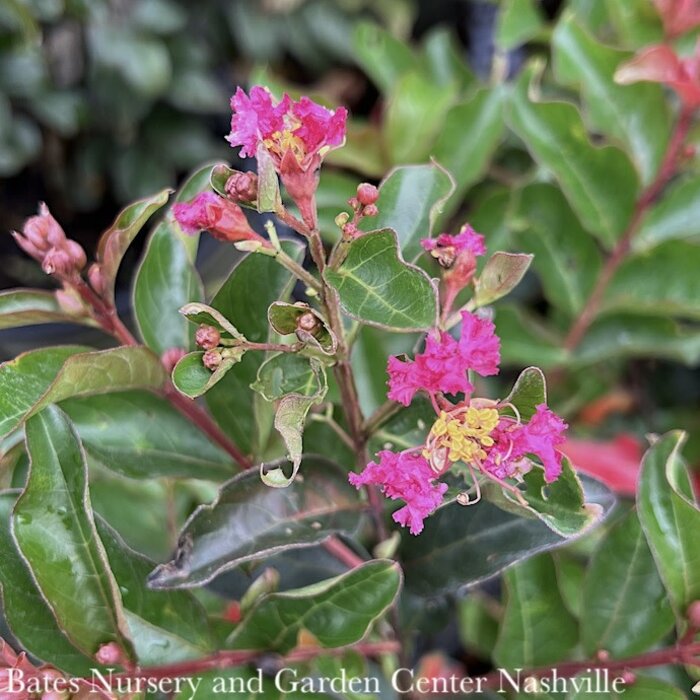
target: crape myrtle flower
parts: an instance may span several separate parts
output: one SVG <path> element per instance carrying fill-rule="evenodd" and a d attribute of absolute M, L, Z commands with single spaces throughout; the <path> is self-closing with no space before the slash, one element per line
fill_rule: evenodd
<path fill-rule="evenodd" d="M 473 387 L 466 376 L 469 369 L 483 376 L 497 375 L 500 361 L 500 339 L 496 336 L 493 322 L 464 311 L 462 315 L 462 330 L 460 340 L 456 340 L 447 331 L 440 331 L 437 336 L 432 334 L 427 337 L 424 351 L 416 355 L 414 360 L 404 360 L 391 356 L 388 361 L 389 387 L 388 398 L 408 406 L 417 392 L 422 390 L 431 395 L 442 393 L 454 395 L 461 393 L 468 395 L 472 393 Z"/>
<path fill-rule="evenodd" d="M 188 202 L 177 203 L 173 207 L 173 213 L 177 222 L 186 234 L 193 235 L 202 230 L 206 230 L 219 240 L 229 242 L 254 241 L 265 247 L 271 247 L 270 243 L 251 228 L 241 208 L 236 204 L 212 192 L 202 192 Z"/>
<path fill-rule="evenodd" d="M 700 24 L 700 2 L 697 0 L 654 0 L 654 4 L 662 20 L 665 32 L 667 37 L 672 38 L 679 36 L 689 31 Z"/>
<path fill-rule="evenodd" d="M 615 74 L 615 81 L 621 84 L 629 84 L 641 81 L 659 82 L 666 85 L 675 91 L 686 109 L 697 109 L 700 105 L 700 41 L 698 41 L 693 55 L 683 58 L 679 57 L 672 48 L 666 45 L 660 45 L 648 47 L 620 67 Z"/>
<path fill-rule="evenodd" d="M 261 148 L 269 155 L 288 192 L 299 208 L 305 223 L 313 229 L 316 225 L 316 216 L 313 204 L 313 198 L 318 185 L 317 172 L 326 153 L 344 144 L 346 129 L 347 111 L 343 106 L 331 111 L 304 96 L 296 102 L 286 92 L 279 102 L 275 102 L 267 88 L 253 85 L 249 94 L 239 87 L 231 99 L 232 116 L 230 133 L 226 138 L 233 147 L 240 147 L 240 157 L 260 157 Z"/>

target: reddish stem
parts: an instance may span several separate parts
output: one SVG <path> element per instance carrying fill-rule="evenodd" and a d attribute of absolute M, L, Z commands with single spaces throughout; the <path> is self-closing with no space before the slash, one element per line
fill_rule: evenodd
<path fill-rule="evenodd" d="M 337 559 L 345 564 L 351 569 L 357 568 L 366 562 L 364 560 L 348 547 L 337 537 L 332 537 L 323 543 L 324 548 Z"/>
<path fill-rule="evenodd" d="M 607 288 L 614 275 L 629 253 L 632 241 L 649 208 L 656 200 L 670 179 L 675 175 L 682 149 L 692 121 L 693 111 L 685 108 L 681 113 L 655 180 L 644 190 L 637 201 L 629 223 L 605 264 L 591 294 L 578 318 L 569 331 L 564 342 L 565 349 L 571 351 L 578 347 L 590 326 L 598 315 Z"/>

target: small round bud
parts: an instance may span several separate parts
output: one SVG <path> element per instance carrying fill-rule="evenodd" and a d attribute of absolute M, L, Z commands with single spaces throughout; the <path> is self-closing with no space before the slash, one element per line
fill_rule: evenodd
<path fill-rule="evenodd" d="M 124 654 L 120 645 L 115 642 L 111 642 L 100 646 L 100 647 L 95 655 L 95 660 L 100 663 L 106 665 L 111 665 L 120 664 L 124 659 Z"/>
<path fill-rule="evenodd" d="M 690 625 L 696 630 L 700 630 L 700 600 L 696 600 L 688 606 L 687 617 Z"/>
<path fill-rule="evenodd" d="M 358 199 L 355 197 L 350 197 L 352 198 L 348 199 L 348 203 L 353 209 L 357 209 L 360 207 L 360 203 Z"/>
<path fill-rule="evenodd" d="M 338 227 L 342 229 L 346 225 L 350 218 L 350 215 L 346 212 L 340 212 L 335 218 L 335 223 Z"/>
<path fill-rule="evenodd" d="M 71 258 L 73 263 L 74 268 L 77 272 L 82 270 L 85 266 L 87 262 L 85 251 L 75 240 L 67 240 L 64 245 L 64 248 Z"/>
<path fill-rule="evenodd" d="M 309 311 L 301 315 L 297 320 L 297 328 L 304 331 L 311 332 L 315 330 L 318 326 L 318 319 L 313 313 Z"/>
<path fill-rule="evenodd" d="M 171 373 L 181 358 L 186 354 L 185 349 L 174 347 L 166 350 L 161 356 L 161 362 L 168 373 Z"/>
<path fill-rule="evenodd" d="M 596 657 L 597 660 L 604 663 L 608 661 L 610 659 L 610 655 L 608 651 L 603 649 L 602 649 L 597 652 Z"/>
<path fill-rule="evenodd" d="M 257 198 L 258 182 L 258 178 L 256 174 L 251 171 L 245 172 L 237 171 L 229 177 L 225 185 L 225 191 L 228 196 L 235 200 L 248 202 L 253 201 Z"/>
<path fill-rule="evenodd" d="M 630 670 L 626 670 L 621 677 L 625 685 L 630 685 L 635 683 L 636 679 L 636 675 Z"/>
<path fill-rule="evenodd" d="M 373 217 L 378 215 L 379 211 L 378 207 L 374 204 L 366 205 L 362 213 L 364 216 Z"/>
<path fill-rule="evenodd" d="M 379 196 L 379 191 L 375 186 L 368 183 L 361 183 L 357 189 L 357 199 L 362 206 L 367 206 L 375 204 Z"/>
<path fill-rule="evenodd" d="M 91 287 L 100 297 L 104 291 L 104 279 L 101 267 L 98 263 L 93 263 L 88 269 L 87 276 Z"/>
<path fill-rule="evenodd" d="M 221 364 L 223 358 L 220 349 L 210 349 L 205 352 L 202 359 L 203 365 L 208 369 L 212 371 L 216 370 Z"/>
<path fill-rule="evenodd" d="M 217 347 L 220 343 L 221 337 L 219 330 L 213 326 L 202 324 L 197 328 L 195 335 L 195 341 L 198 346 L 206 350 L 210 350 Z"/>
<path fill-rule="evenodd" d="M 63 249 L 53 248 L 46 253 L 42 262 L 42 269 L 46 274 L 60 276 L 58 277 L 67 276 L 74 271 L 74 267 L 73 260 L 69 252 Z"/>
<path fill-rule="evenodd" d="M 223 618 L 229 622 L 236 624 L 240 622 L 242 618 L 241 606 L 240 602 L 236 601 L 232 601 L 223 612 Z"/>

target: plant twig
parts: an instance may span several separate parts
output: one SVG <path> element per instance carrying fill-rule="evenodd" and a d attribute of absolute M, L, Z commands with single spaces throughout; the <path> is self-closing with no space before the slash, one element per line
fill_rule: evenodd
<path fill-rule="evenodd" d="M 365 560 L 354 552 L 337 537 L 331 537 L 322 544 L 324 548 L 337 559 L 345 564 L 351 569 L 357 568 L 366 562 Z"/>
<path fill-rule="evenodd" d="M 579 316 L 570 329 L 564 341 L 564 349 L 571 351 L 577 348 L 598 314 L 606 291 L 614 275 L 629 254 L 632 242 L 650 206 L 654 203 L 676 171 L 686 137 L 692 122 L 693 111 L 685 108 L 680 115 L 656 178 L 642 193 L 637 201 L 629 223 L 605 264 L 592 292 Z"/>
<path fill-rule="evenodd" d="M 402 406 L 395 401 L 387 400 L 374 411 L 365 422 L 363 427 L 367 435 L 373 435 L 376 431 L 380 429 L 383 424 L 401 410 Z"/>

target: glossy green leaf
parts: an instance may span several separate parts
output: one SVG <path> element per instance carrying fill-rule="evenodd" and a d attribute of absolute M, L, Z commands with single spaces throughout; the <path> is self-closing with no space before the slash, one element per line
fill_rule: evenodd
<path fill-rule="evenodd" d="M 519 77 L 513 94 L 508 115 L 510 125 L 523 141 L 537 163 L 554 174 L 567 198 L 584 226 L 607 247 L 612 247 L 627 226 L 633 211 L 639 186 L 637 176 L 631 163 L 623 152 L 613 147 L 594 147 L 588 139 L 579 111 L 573 105 L 562 102 L 545 102 L 535 99 L 536 89 L 535 79 L 540 67 L 535 61 Z M 610 182 L 616 183 L 614 188 L 610 188 Z"/>
<path fill-rule="evenodd" d="M 111 568 L 121 591 L 125 616 L 139 662 L 145 666 L 176 662 L 203 656 L 213 651 L 214 643 L 204 610 L 191 593 L 184 591 L 152 591 L 146 585 L 147 578 L 154 565 L 152 561 L 130 549 L 113 529 L 103 521 L 98 518 L 97 529 Z"/>
<path fill-rule="evenodd" d="M 700 277 L 697 272 L 700 261 L 700 245 L 684 241 L 668 241 L 648 251 L 628 257 L 615 274 L 607 290 L 603 307 L 607 311 L 627 311 L 635 313 L 645 312 L 662 315 L 673 315 L 700 318 Z"/>
<path fill-rule="evenodd" d="M 71 419 L 88 454 L 109 469 L 132 478 L 175 477 L 219 480 L 230 477 L 234 471 L 230 458 L 196 427 L 171 406 L 166 400 L 147 392 L 133 391 L 115 393 L 63 401 L 61 407 Z"/>
<path fill-rule="evenodd" d="M 380 195 L 377 203 L 379 215 L 368 220 L 367 225 L 379 230 L 389 228 L 396 232 L 401 250 L 405 259 L 413 262 L 421 252 L 420 239 L 431 236 L 437 219 L 454 189 L 450 174 L 435 163 L 431 164 L 399 167 L 390 172 L 381 184 L 379 189 Z"/>
<path fill-rule="evenodd" d="M 440 131 L 448 110 L 457 97 L 456 86 L 442 87 L 420 71 L 413 71 L 402 76 L 394 86 L 389 95 L 383 122 L 383 139 L 392 164 L 401 164 L 425 161 L 431 153 L 433 141 Z"/>
<path fill-rule="evenodd" d="M 509 253 L 498 251 L 489 258 L 475 284 L 474 303 L 476 307 L 488 305 L 507 295 L 519 284 L 532 262 L 533 256 L 529 254 L 519 253 Z"/>
<path fill-rule="evenodd" d="M 503 401 L 513 405 L 518 412 L 521 419 L 526 422 L 535 414 L 537 406 L 547 402 L 546 383 L 544 375 L 538 367 L 529 367 L 522 371 L 518 377 L 509 394 Z"/>
<path fill-rule="evenodd" d="M 581 637 L 586 654 L 591 657 L 602 648 L 618 658 L 636 655 L 649 649 L 662 640 L 674 625 L 674 619 L 666 593 L 636 513 L 631 511 L 611 528 L 599 545 L 587 570 L 583 591 L 583 608 L 587 613 L 581 617 Z"/>
<path fill-rule="evenodd" d="M 0 366 L 0 435 L 6 435 L 28 418 L 46 406 L 76 396 L 83 396 L 137 388 L 159 389 L 165 381 L 165 373 L 157 357 L 144 347 L 121 347 L 109 350 L 93 352 L 83 352 L 88 349 L 77 346 L 63 346 L 54 348 L 44 348 L 26 353 Z"/>
<path fill-rule="evenodd" d="M 468 593 L 465 597 L 458 601 L 458 619 L 460 638 L 466 650 L 471 653 L 475 653 L 479 658 L 490 659 L 497 639 L 499 624 L 499 619 L 494 615 L 498 605 L 496 601 L 489 601 L 487 596 L 476 590 Z"/>
<path fill-rule="evenodd" d="M 18 552 L 10 531 L 11 512 L 17 498 L 18 492 L 2 492 L 0 496 L 0 598 L 5 619 L 13 635 L 25 650 L 37 658 L 60 669 L 76 675 L 88 675 L 96 663 L 81 653 L 68 640 L 61 630 L 51 611 L 39 592 L 28 568 Z"/>
<path fill-rule="evenodd" d="M 514 49 L 536 37 L 544 27 L 544 20 L 538 9 L 538 4 L 532 0 L 506 0 L 500 7 L 495 39 L 500 49 L 509 50 Z"/>
<path fill-rule="evenodd" d="M 558 588 L 555 566 L 551 556 L 544 554 L 520 563 L 506 572 L 504 578 L 507 593 L 504 616 L 494 654 L 494 659 L 499 666 L 507 669 L 528 668 L 557 663 L 570 657 L 578 641 L 578 623 L 565 606 Z"/>
<path fill-rule="evenodd" d="M 436 26 L 428 32 L 423 41 L 423 55 L 426 71 L 435 82 L 442 86 L 456 85 L 463 88 L 472 86 L 476 81 L 476 77 L 464 59 L 462 49 L 452 28 L 444 26 Z"/>
<path fill-rule="evenodd" d="M 431 152 L 439 163 L 451 173 L 456 183 L 456 189 L 453 199 L 457 205 L 459 199 L 471 185 L 477 182 L 484 174 L 497 147 L 502 139 L 504 131 L 503 110 L 505 93 L 500 87 L 480 89 L 469 97 L 450 108 Z"/>
<path fill-rule="evenodd" d="M 108 565 L 104 549 L 97 535 L 88 495 L 87 468 L 81 444 L 66 416 L 57 407 L 49 407 L 28 421 L 26 428 L 27 447 L 31 460 L 30 474 L 24 491 L 17 501 L 13 513 L 13 535 L 24 559 L 29 566 L 37 585 L 61 627 L 73 644 L 89 656 L 93 656 L 102 644 L 115 641 L 128 651 L 131 647 L 118 587 Z"/>
<path fill-rule="evenodd" d="M 191 398 L 196 398 L 203 395 L 214 387 L 218 382 L 222 380 L 232 367 L 242 360 L 244 350 L 235 348 L 228 348 L 222 351 L 222 360 L 218 367 L 213 371 L 204 366 L 203 362 L 204 352 L 200 351 L 191 352 L 181 358 L 173 369 L 172 376 L 172 381 L 175 387 L 182 393 Z"/>
<path fill-rule="evenodd" d="M 387 560 L 373 560 L 355 568 L 343 575 L 302 589 L 265 596 L 244 619 L 227 641 L 227 646 L 234 648 L 273 651 L 286 654 L 297 645 L 300 632 L 310 633 L 323 648 L 335 648 L 351 645 L 363 639 L 374 622 L 382 616 L 396 600 L 401 584 L 401 573 L 398 563 Z"/>
<path fill-rule="evenodd" d="M 118 216 L 110 228 L 101 236 L 97 250 L 97 260 L 101 267 L 105 288 L 105 296 L 109 300 L 114 298 L 114 285 L 120 263 L 130 244 L 151 216 L 167 202 L 171 190 L 164 190 L 154 196 L 135 202 L 124 209 Z"/>
<path fill-rule="evenodd" d="M 281 335 L 296 335 L 297 339 L 326 354 L 335 354 L 337 347 L 337 339 L 328 326 L 327 322 L 319 312 L 304 302 L 289 303 L 285 302 L 275 302 L 268 308 L 268 317 L 270 324 L 275 332 Z M 298 327 L 299 318 L 308 314 L 316 320 L 316 329 L 309 331 Z"/>
<path fill-rule="evenodd" d="M 388 93 L 403 74 L 418 67 L 418 62 L 409 47 L 377 24 L 366 22 L 360 22 L 356 27 L 352 37 L 355 58 L 363 69 L 383 92 Z"/>
<path fill-rule="evenodd" d="M 650 183 L 658 172 L 672 129 L 670 110 L 660 85 L 647 82 L 624 86 L 618 84 L 612 79 L 618 67 L 630 57 L 629 53 L 611 48 L 593 38 L 576 20 L 570 12 L 560 20 L 552 37 L 555 71 L 560 82 L 578 87 L 582 90 L 588 118 L 593 129 L 622 143 L 630 154 L 644 183 Z"/>
<path fill-rule="evenodd" d="M 267 318 L 267 310 L 273 302 L 286 299 L 290 293 L 294 280 L 289 272 L 268 256 L 250 254 L 239 262 L 210 304 L 221 313 L 251 342 L 267 342 L 270 336 L 270 329 Z M 206 396 L 208 405 L 217 422 L 245 453 L 261 453 L 272 425 L 271 407 L 249 386 L 255 381 L 258 369 L 266 357 L 263 352 L 248 352 Z M 298 261 L 302 258 L 302 246 L 297 242 L 285 241 L 282 246 L 288 254 Z"/>
<path fill-rule="evenodd" d="M 616 358 L 635 357 L 664 358 L 694 366 L 700 361 L 700 332 L 691 325 L 684 326 L 669 318 L 641 315 L 630 313 L 606 316 L 596 321 L 589 329 L 576 350 L 574 360 L 584 365 L 596 363 Z"/>
<path fill-rule="evenodd" d="M 697 546 L 696 535 L 700 526 L 700 510 L 695 503 L 687 471 L 683 463 L 680 452 L 685 437 L 683 433 L 675 431 L 662 436 L 645 454 L 642 464 L 637 499 L 639 518 L 661 577 L 677 615 L 682 616 L 687 605 L 700 599 L 700 550 Z"/>
<path fill-rule="evenodd" d="M 244 336 L 216 309 L 206 304 L 197 302 L 186 304 L 179 309 L 179 313 L 183 315 L 187 320 L 194 324 L 214 326 L 220 332 L 223 338 L 230 339 L 244 339 Z"/>
<path fill-rule="evenodd" d="M 663 41 L 663 32 L 658 11 L 654 6 L 645 0 L 617 0 L 619 1 L 605 3 L 608 17 L 617 35 L 617 40 L 627 48 L 635 50 L 653 44 L 657 44 Z"/>
<path fill-rule="evenodd" d="M 620 692 L 613 691 L 596 693 L 596 699 L 601 700 L 687 700 L 689 696 L 669 682 L 648 676 L 638 675 L 633 683 L 622 687 Z M 580 691 L 572 690 L 567 700 L 590 700 L 591 693 L 587 691 L 583 685 Z M 585 684 L 586 678 L 584 673 L 577 678 Z"/>
<path fill-rule="evenodd" d="M 550 184 L 538 183 L 527 186 L 519 193 L 517 210 L 512 223 L 518 248 L 534 254 L 533 267 L 540 278 L 548 301 L 572 317 L 579 313 L 591 292 L 601 267 L 601 257 L 596 242 L 582 226 L 560 190 Z"/>
<path fill-rule="evenodd" d="M 521 517 L 503 510 L 483 498 L 478 504 L 466 506 L 451 502 L 440 508 L 425 521 L 425 528 L 419 537 L 403 535 L 400 553 L 400 558 L 406 578 L 407 590 L 420 596 L 431 597 L 452 593 L 466 587 L 470 587 L 494 576 L 513 564 L 540 552 L 560 546 L 567 541 L 537 519 Z M 583 478 L 587 502 L 599 504 L 607 514 L 616 500 L 608 489 L 592 479 Z"/>
<path fill-rule="evenodd" d="M 49 323 L 81 323 L 91 325 L 89 319 L 72 316 L 61 309 L 54 294 L 46 291 L 29 289 L 15 289 L 0 292 L 0 330 L 30 325 Z"/>
<path fill-rule="evenodd" d="M 363 322 L 398 332 L 418 331 L 432 326 L 435 322 L 437 311 L 436 288 L 430 278 L 419 268 L 403 261 L 399 253 L 395 234 L 390 229 L 366 234 L 356 239 L 349 245 L 347 256 L 336 270 L 326 270 L 326 279 L 338 293 L 342 307 L 348 315 Z"/>
<path fill-rule="evenodd" d="M 645 250 L 671 239 L 691 239 L 697 242 L 700 237 L 700 175 L 690 175 L 669 185 L 663 196 L 649 211 L 645 217 L 632 243 L 634 250 Z"/>
<path fill-rule="evenodd" d="M 310 546 L 320 542 L 335 533 L 351 534 L 358 525 L 358 514 L 365 509 L 354 488 L 348 483 L 346 471 L 321 458 L 307 457 L 302 462 L 303 480 L 296 480 L 287 489 L 272 489 L 261 482 L 257 469 L 251 469 L 237 476 L 222 487 L 217 501 L 212 506 L 201 506 L 188 521 L 180 537 L 178 550 L 172 561 L 157 568 L 151 576 L 150 585 L 155 588 L 189 587 L 206 584 L 220 573 L 243 563 L 295 548 Z"/>

